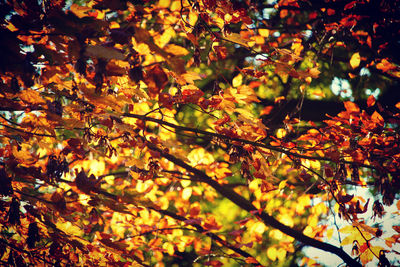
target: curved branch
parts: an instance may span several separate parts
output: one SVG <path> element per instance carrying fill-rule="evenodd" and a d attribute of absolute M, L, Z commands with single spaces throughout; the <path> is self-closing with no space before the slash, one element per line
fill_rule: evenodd
<path fill-rule="evenodd" d="M 216 234 L 208 231 L 203 228 L 200 224 L 194 223 L 189 225 L 195 227 L 196 232 L 198 232 L 206 235 L 220 244 L 232 250 L 237 253 L 246 258 L 251 258 L 255 259 L 252 255 L 233 245 L 222 239 Z M 154 207 L 149 207 L 149 209 L 151 209 L 159 213 L 170 217 L 183 222 L 187 221 L 187 218 L 184 217 L 167 210 L 158 209 Z M 255 264 L 252 264 L 258 266 L 263 266 L 259 263 Z"/>
<path fill-rule="evenodd" d="M 207 131 L 188 127 L 173 124 L 162 120 L 149 117 L 142 115 L 127 113 L 125 113 L 121 116 L 136 118 L 145 121 L 150 121 L 158 123 L 161 125 L 165 125 L 177 130 L 190 132 L 204 135 L 210 137 L 215 137 L 223 140 L 227 140 L 239 142 L 257 147 L 261 147 L 264 148 L 298 158 L 313 160 L 336 162 L 330 158 L 326 157 L 312 156 L 304 155 L 292 152 L 283 148 L 281 148 L 262 143 L 251 141 L 245 139 L 226 136 L 225 135 Z M 362 164 L 357 163 L 359 166 L 372 169 L 375 169 L 375 167 L 370 165 Z M 352 164 L 355 162 L 343 160 L 339 160 L 340 163 Z M 202 138 L 201 136 L 197 136 L 195 137 Z"/>
<path fill-rule="evenodd" d="M 209 185 L 222 195 L 234 203 L 241 208 L 251 213 L 257 210 L 255 206 L 249 201 L 234 191 L 218 183 L 202 171 L 195 168 L 152 144 L 148 143 L 147 146 L 151 149 L 160 153 L 160 155 L 176 165 L 181 167 L 194 174 L 198 180 Z M 256 216 L 264 222 L 265 224 L 277 229 L 286 234 L 305 244 L 334 254 L 338 256 L 350 266 L 363 266 L 351 257 L 342 249 L 332 245 L 309 237 L 294 229 L 283 224 L 265 212 L 259 211 Z"/>

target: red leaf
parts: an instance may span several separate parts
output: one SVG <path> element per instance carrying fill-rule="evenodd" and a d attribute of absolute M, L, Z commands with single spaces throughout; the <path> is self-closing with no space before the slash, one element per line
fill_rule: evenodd
<path fill-rule="evenodd" d="M 374 96 L 372 95 L 370 95 L 367 100 L 367 104 L 369 108 L 370 107 L 374 105 L 375 105 L 375 103 L 376 101 Z"/>
<path fill-rule="evenodd" d="M 204 265 L 207 266 L 219 267 L 223 265 L 222 262 L 221 262 L 217 260 L 212 260 L 210 261 L 204 262 Z"/>
<path fill-rule="evenodd" d="M 382 126 L 383 126 L 384 122 L 384 120 L 382 116 L 377 112 L 376 111 L 372 114 L 371 118 L 373 121 L 374 122 Z"/>
<path fill-rule="evenodd" d="M 329 166 L 325 166 L 325 174 L 328 178 L 333 177 L 334 174 L 332 170 Z"/>
<path fill-rule="evenodd" d="M 227 48 L 224 46 L 215 46 L 213 47 L 216 53 L 218 58 L 221 59 L 225 59 L 227 56 L 227 52 L 228 54 Z"/>
<path fill-rule="evenodd" d="M 81 146 L 81 140 L 77 138 L 72 138 L 67 141 L 67 142 L 69 146 L 75 148 Z"/>
<path fill-rule="evenodd" d="M 344 10 L 350 9 L 354 7 L 356 5 L 357 1 L 351 1 L 351 2 L 345 5 Z"/>
<path fill-rule="evenodd" d="M 220 126 L 223 125 L 228 122 L 232 120 L 230 118 L 226 113 L 223 118 L 219 119 L 213 123 Z"/>
<path fill-rule="evenodd" d="M 191 89 L 186 89 L 182 91 L 182 93 L 183 101 L 186 103 L 197 103 L 198 101 L 204 94 L 201 90 Z"/>
<path fill-rule="evenodd" d="M 260 116 L 265 115 L 269 115 L 273 109 L 274 107 L 270 105 L 271 106 L 267 106 L 261 111 Z"/>

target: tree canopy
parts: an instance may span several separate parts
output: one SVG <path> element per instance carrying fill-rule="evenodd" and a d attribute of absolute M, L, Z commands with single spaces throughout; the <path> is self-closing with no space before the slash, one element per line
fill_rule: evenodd
<path fill-rule="evenodd" d="M 317 259 L 305 248 L 310 247 L 336 255 L 339 261 L 349 266 L 372 264 L 386 266 L 399 264 L 400 244 L 400 138 L 399 134 L 400 108 L 398 84 L 400 80 L 400 1 L 282 0 L 278 1 L 222 0 L 112 0 L 70 1 L 4 0 L 0 3 L 0 215 L 0 264 L 12 266 L 175 266 L 307 266 L 327 263 Z"/>

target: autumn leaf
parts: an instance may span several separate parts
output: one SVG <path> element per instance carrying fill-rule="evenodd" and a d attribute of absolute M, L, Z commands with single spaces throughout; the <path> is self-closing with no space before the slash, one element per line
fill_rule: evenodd
<path fill-rule="evenodd" d="M 4 22 L 0 27 L 0 141 L 0 221 L 4 242 L 0 242 L 0 255 L 3 265 L 34 266 L 52 265 L 91 266 L 139 266 L 195 263 L 200 266 L 266 265 L 331 265 L 327 257 L 314 258 L 306 247 L 332 252 L 341 260 L 340 265 L 358 266 L 378 263 L 387 266 L 396 264 L 391 253 L 400 239 L 398 221 L 400 214 L 398 171 L 400 167 L 398 126 L 400 118 L 396 81 L 400 76 L 400 64 L 397 47 L 400 37 L 395 30 L 398 24 L 391 11 L 399 9 L 395 1 L 387 1 L 380 9 L 381 16 L 366 16 L 360 11 L 377 9 L 375 1 L 307 1 L 307 9 L 298 1 L 227 1 L 206 0 L 192 2 L 173 0 L 145 1 L 68 1 L 25 1 L 1 1 L 1 12 Z M 338 235 L 333 218 L 340 219 L 339 230 L 341 245 L 331 240 Z M 365 195 L 365 191 L 374 192 L 374 198 Z"/>
<path fill-rule="evenodd" d="M 370 95 L 367 100 L 367 104 L 369 108 L 370 107 L 374 105 L 375 105 L 376 101 L 375 97 L 372 95 Z"/>
<path fill-rule="evenodd" d="M 116 49 L 99 45 L 91 45 L 86 48 L 85 52 L 87 56 L 98 58 L 106 59 L 108 60 L 113 59 L 120 60 L 124 60 L 125 58 L 124 54 L 119 51 Z"/>
<path fill-rule="evenodd" d="M 158 95 L 164 88 L 168 82 L 168 78 L 163 69 L 158 65 L 154 65 L 147 70 L 145 76 L 145 81 L 148 86 L 148 88 L 149 96 L 154 97 Z"/>
<path fill-rule="evenodd" d="M 384 120 L 382 116 L 377 112 L 375 111 L 372 115 L 371 117 L 372 121 L 373 121 L 379 125 L 383 126 L 384 122 Z"/>
<path fill-rule="evenodd" d="M 359 53 L 357 52 L 358 53 L 354 53 L 351 58 L 350 60 L 350 64 L 353 69 L 357 68 L 359 66 L 361 58 Z"/>
<path fill-rule="evenodd" d="M 277 258 L 277 249 L 275 247 L 271 247 L 267 249 L 267 255 L 268 257 L 271 261 L 275 261 Z"/>
<path fill-rule="evenodd" d="M 79 18 L 82 18 L 88 16 L 88 11 L 89 11 L 92 9 L 86 6 L 81 6 L 76 4 L 72 4 L 70 7 L 70 11 L 74 14 Z"/>
<path fill-rule="evenodd" d="M 345 103 L 344 101 L 344 105 L 347 111 L 349 112 L 353 112 L 357 113 L 361 111 L 360 110 L 358 106 L 354 103 L 350 101 L 346 101 Z"/>

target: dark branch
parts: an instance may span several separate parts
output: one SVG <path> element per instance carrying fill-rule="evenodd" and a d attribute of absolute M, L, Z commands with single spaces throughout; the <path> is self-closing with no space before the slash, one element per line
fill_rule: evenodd
<path fill-rule="evenodd" d="M 243 197 L 232 190 L 220 184 L 201 171 L 189 165 L 183 161 L 166 152 L 152 144 L 146 144 L 149 148 L 158 152 L 163 157 L 177 165 L 196 175 L 197 180 L 208 184 L 223 196 L 231 201 L 241 208 L 251 213 L 258 210 L 253 204 Z M 352 258 L 345 252 L 342 249 L 327 243 L 322 242 L 304 235 L 296 230 L 281 223 L 273 217 L 264 212 L 257 211 L 256 216 L 260 218 L 265 224 L 275 228 L 305 244 L 337 255 L 350 266 L 362 266 L 361 264 Z"/>

